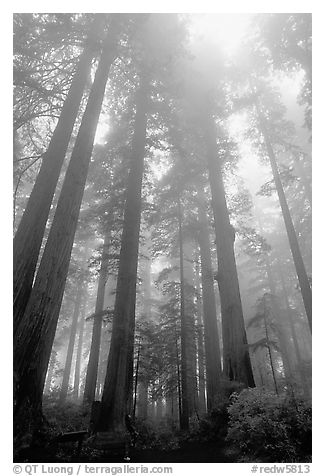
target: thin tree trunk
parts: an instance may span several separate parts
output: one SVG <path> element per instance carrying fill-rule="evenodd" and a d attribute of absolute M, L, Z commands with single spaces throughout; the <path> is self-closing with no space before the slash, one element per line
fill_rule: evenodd
<path fill-rule="evenodd" d="M 139 391 L 138 402 L 137 409 L 138 407 L 137 414 L 138 418 L 145 419 L 147 419 L 148 415 L 148 383 L 140 380 L 139 385 Z"/>
<path fill-rule="evenodd" d="M 56 362 L 56 355 L 57 355 L 56 351 L 52 350 L 50 361 L 47 374 L 46 381 L 44 388 L 44 394 L 48 394 L 50 390 Z"/>
<path fill-rule="evenodd" d="M 62 404 L 65 402 L 68 392 L 72 361 L 73 353 L 75 345 L 75 340 L 77 332 L 78 319 L 81 305 L 83 288 L 83 282 L 79 282 L 77 290 L 76 298 L 72 320 L 70 334 L 65 364 L 62 383 L 59 400 L 59 403 Z"/>
<path fill-rule="evenodd" d="M 133 418 L 135 418 L 136 409 L 137 401 L 138 382 L 139 371 L 140 357 L 140 352 L 141 348 L 140 341 L 138 343 L 138 348 L 136 366 L 135 377 L 134 390 L 134 394 L 133 413 Z"/>
<path fill-rule="evenodd" d="M 67 274 L 85 184 L 97 125 L 109 72 L 110 67 L 116 55 L 116 41 L 117 33 L 116 28 L 121 28 L 116 21 L 108 33 L 84 114 L 62 188 L 53 222 L 28 304 L 14 343 L 14 368 L 20 380 L 19 393 L 16 406 L 17 410 L 22 401 L 29 401 L 29 405 L 41 412 L 41 397 L 51 349 L 53 342 Z"/>
<path fill-rule="evenodd" d="M 278 389 L 274 368 L 271 350 L 269 343 L 269 339 L 268 330 L 266 319 L 266 310 L 265 299 L 264 302 L 264 313 L 263 313 L 265 332 L 266 340 L 266 344 L 268 352 L 271 368 L 273 379 L 275 390 L 277 395 L 279 394 Z"/>
<path fill-rule="evenodd" d="M 102 400 L 99 428 L 100 430 L 113 429 L 119 429 L 124 426 L 124 421 L 130 395 L 128 394 L 132 386 L 129 381 L 131 372 L 133 354 L 131 350 L 133 340 L 135 313 L 136 287 L 141 211 L 141 194 L 145 151 L 149 86 L 148 78 L 142 76 L 140 86 L 136 96 L 136 109 L 130 166 L 124 215 L 124 223 L 122 235 L 114 314 L 112 329 L 112 336 Z"/>
<path fill-rule="evenodd" d="M 86 314 L 87 296 L 87 289 L 84 294 L 83 301 L 81 316 L 79 323 L 79 333 L 77 353 L 76 357 L 75 372 L 74 378 L 73 397 L 76 402 L 79 398 L 80 382 L 80 374 L 82 354 L 83 343 L 84 333 L 85 318 Z"/>
<path fill-rule="evenodd" d="M 203 315 L 204 327 L 204 339 L 206 363 L 207 391 L 207 406 L 209 413 L 216 404 L 218 396 L 221 390 L 221 359 L 219 343 L 219 336 L 217 324 L 217 312 L 216 307 L 212 266 L 210 244 L 209 229 L 203 193 L 198 193 L 199 231 L 198 236 L 201 262 L 202 282 Z"/>
<path fill-rule="evenodd" d="M 184 274 L 184 256 L 183 249 L 182 216 L 180 197 L 178 197 L 178 211 L 177 215 L 178 221 L 179 243 L 180 265 L 180 310 L 181 332 L 181 393 L 182 411 L 180 415 L 180 428 L 186 431 L 189 427 L 189 413 L 188 390 L 188 357 L 187 353 L 188 335 L 188 324 L 186 319 L 185 306 Z"/>
<path fill-rule="evenodd" d="M 258 104 L 256 104 L 256 108 L 260 127 L 270 162 L 274 180 L 278 195 L 284 221 L 296 271 L 307 316 L 310 328 L 312 331 L 312 292 L 301 253 L 297 237 L 284 191 L 281 181 L 273 148 L 269 139 L 264 119 L 260 111 Z"/>
<path fill-rule="evenodd" d="M 73 128 L 90 70 L 92 61 L 97 48 L 97 42 L 103 31 L 103 16 L 96 14 L 84 51 L 80 57 L 78 65 L 68 94 L 63 106 L 61 114 L 49 145 L 43 159 L 41 167 L 14 239 L 13 252 L 13 267 L 14 335 L 15 335 L 25 310 L 32 288 L 32 284 L 47 220 L 52 201 Z"/>
<path fill-rule="evenodd" d="M 178 407 L 179 419 L 180 425 L 181 423 L 182 409 L 182 396 L 181 381 L 180 362 L 178 348 L 178 341 L 176 331 L 175 329 L 175 341 L 176 359 L 177 379 L 178 402 Z"/>
<path fill-rule="evenodd" d="M 197 265 L 195 274 L 196 280 L 195 286 L 196 288 L 196 292 L 198 296 L 197 301 L 197 331 L 198 367 L 199 394 L 199 409 L 201 413 L 205 413 L 207 408 L 206 403 L 205 390 L 205 365 L 204 342 L 203 330 L 202 313 L 203 315 L 202 301 L 200 285 L 200 277 L 199 268 Z"/>
<path fill-rule="evenodd" d="M 311 393 L 308 384 L 307 384 L 305 375 L 303 371 L 303 363 L 300 350 L 296 333 L 295 327 L 291 313 L 291 309 L 288 297 L 287 291 L 281 265 L 278 262 L 278 267 L 281 283 L 284 298 L 287 311 L 288 319 L 289 324 L 294 345 L 295 352 L 297 360 L 299 372 L 304 393 L 307 398 L 309 398 Z"/>
<path fill-rule="evenodd" d="M 87 370 L 84 394 L 84 403 L 92 403 L 95 397 L 100 349 L 102 325 L 102 313 L 104 306 L 105 289 L 107 278 L 109 260 L 108 257 L 108 249 L 110 238 L 110 233 L 107 233 L 105 237 L 103 247 L 101 259 L 101 265 L 99 274 L 96 303 L 92 337 L 89 359 Z"/>
<path fill-rule="evenodd" d="M 188 371 L 188 392 L 189 412 L 189 416 L 197 415 L 198 409 L 198 399 L 197 376 L 197 355 L 196 336 L 195 317 L 193 312 L 194 300 L 194 283 L 193 260 L 193 244 L 186 240 L 183 244 L 183 253 L 184 257 L 183 261 L 184 277 L 185 312 L 188 327 L 187 340 L 187 357 L 188 361 L 187 365 Z"/>
<path fill-rule="evenodd" d="M 207 156 L 210 185 L 211 189 L 218 260 L 218 283 L 220 295 L 222 320 L 223 348 L 223 371 L 227 378 L 241 382 L 247 386 L 254 386 L 254 380 L 247 343 L 239 285 L 234 250 L 235 233 L 230 223 L 221 169 L 220 160 L 217 156 L 216 139 L 216 128 L 213 117 L 208 108 L 205 127 L 207 150 Z"/>
<path fill-rule="evenodd" d="M 283 313 L 280 309 L 278 304 L 276 300 L 276 289 L 268 255 L 266 253 L 265 258 L 266 270 L 269 287 L 271 294 L 271 305 L 276 324 L 278 329 L 277 334 L 279 342 L 281 356 L 282 358 L 285 376 L 288 385 L 290 386 L 292 382 L 293 375 L 291 362 L 289 356 L 290 352 L 288 349 L 289 344 L 287 332 L 284 325 L 283 317 Z"/>
<path fill-rule="evenodd" d="M 147 242 L 146 251 L 150 258 L 145 260 L 145 267 L 143 279 L 144 293 L 144 307 L 143 311 L 146 320 L 150 320 L 151 316 L 151 260 L 149 252 L 150 246 L 150 236 Z M 148 415 L 148 382 L 143 379 L 139 377 L 139 384 L 137 411 L 137 416 L 143 419 L 147 419 Z"/>

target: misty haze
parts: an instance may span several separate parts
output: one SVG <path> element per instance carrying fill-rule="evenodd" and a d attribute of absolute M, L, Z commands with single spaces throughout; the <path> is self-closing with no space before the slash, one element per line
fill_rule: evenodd
<path fill-rule="evenodd" d="M 145 13 L 15 13 L 13 17 L 14 80 L 13 291 L 13 414 L 14 462 L 65 463 L 75 462 L 104 463 L 300 463 L 303 470 L 311 461 L 312 204 L 311 161 L 312 42 L 310 13 L 203 14 Z"/>

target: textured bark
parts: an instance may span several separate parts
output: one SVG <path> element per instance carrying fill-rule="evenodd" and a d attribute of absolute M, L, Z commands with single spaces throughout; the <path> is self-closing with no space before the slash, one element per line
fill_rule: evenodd
<path fill-rule="evenodd" d="M 59 400 L 60 404 L 63 404 L 65 401 L 67 396 L 69 385 L 73 353 L 75 345 L 75 341 L 77 332 L 78 319 L 80 311 L 82 296 L 83 288 L 83 284 L 81 281 L 78 285 L 74 309 L 71 326 L 66 358 L 60 395 Z"/>
<path fill-rule="evenodd" d="M 23 316 L 31 291 L 36 267 L 47 220 L 53 197 L 67 149 L 84 90 L 90 71 L 91 65 L 96 49 L 96 43 L 103 29 L 103 21 L 100 15 L 96 15 L 90 34 L 80 58 L 69 92 L 63 106 L 61 114 L 49 145 L 43 159 L 41 167 L 14 239 L 13 252 L 13 275 L 14 335 Z"/>
<path fill-rule="evenodd" d="M 248 348 L 242 308 L 234 249 L 234 229 L 230 224 L 220 162 L 217 156 L 216 143 L 216 128 L 213 117 L 209 110 L 209 106 L 207 102 L 207 114 L 204 126 L 207 146 L 207 158 L 213 210 L 218 260 L 218 283 L 221 303 L 223 346 L 223 371 L 227 378 L 241 382 L 247 386 L 255 386 Z"/>
<path fill-rule="evenodd" d="M 93 86 L 91 90 L 62 188 L 54 218 L 33 288 L 23 319 L 20 324 L 14 344 L 14 368 L 20 380 L 19 395 L 17 399 L 18 407 L 20 401 L 27 398 L 31 405 L 40 406 L 41 398 L 46 371 L 54 338 L 60 308 L 66 280 L 77 223 L 97 125 L 109 72 L 110 67 L 116 55 L 116 35 L 115 27 L 110 30 L 105 41 L 101 58 L 96 73 Z"/>
<path fill-rule="evenodd" d="M 136 112 L 134 126 L 134 132 L 132 142 L 131 157 L 124 214 L 124 223 L 122 235 L 119 265 L 111 342 L 106 375 L 102 399 L 101 411 L 98 430 L 117 429 L 123 427 L 126 412 L 130 397 L 130 378 L 133 367 L 132 363 L 133 353 L 132 344 L 134 340 L 134 327 L 139 238 L 141 215 L 141 195 L 145 150 L 148 101 L 148 79 L 142 75 L 141 83 L 136 96 Z"/>
<path fill-rule="evenodd" d="M 280 177 L 276 160 L 273 148 L 268 136 L 266 126 L 258 105 L 256 103 L 256 107 L 261 131 L 263 135 L 264 141 L 269 159 L 277 192 L 287 233 L 288 238 L 293 259 L 300 287 L 306 313 L 311 331 L 312 329 L 312 292 L 303 260 L 300 249 L 296 233 Z"/>
<path fill-rule="evenodd" d="M 94 319 L 91 345 L 87 370 L 84 394 L 84 403 L 90 403 L 94 402 L 97 380 L 98 368 L 100 349 L 102 326 L 102 317 L 101 313 L 104 307 L 105 288 L 107 277 L 109 260 L 108 259 L 108 249 L 110 238 L 110 233 L 107 233 L 105 237 L 104 242 L 101 259 L 101 265 L 99 275 Z"/>
<path fill-rule="evenodd" d="M 74 401 L 78 401 L 79 397 L 80 383 L 80 376 L 81 364 L 82 354 L 84 335 L 84 329 L 86 313 L 87 297 L 87 290 L 86 290 L 83 297 L 83 300 L 81 316 L 79 323 L 79 329 L 78 344 L 76 357 L 75 370 L 74 378 L 73 395 Z"/>
<path fill-rule="evenodd" d="M 181 332 L 181 365 L 180 363 L 181 371 L 181 402 L 180 425 L 181 430 L 187 430 L 189 427 L 189 413 L 188 380 L 188 351 L 187 347 L 188 343 L 188 326 L 185 309 L 185 296 L 184 265 L 183 241 L 182 224 L 182 214 L 180 198 L 178 196 L 178 216 L 179 248 L 179 252 L 180 256 L 179 260 L 180 274 L 180 310 Z"/>
<path fill-rule="evenodd" d="M 206 363 L 207 395 L 207 405 L 208 411 L 211 411 L 216 404 L 218 395 L 221 390 L 221 359 L 219 343 L 219 336 L 217 324 L 217 314 L 215 298 L 213 274 L 211 256 L 209 230 L 205 201 L 202 192 L 198 194 L 199 230 L 199 235 L 198 235 L 200 251 L 202 280 L 203 319 L 204 325 L 204 339 Z"/>

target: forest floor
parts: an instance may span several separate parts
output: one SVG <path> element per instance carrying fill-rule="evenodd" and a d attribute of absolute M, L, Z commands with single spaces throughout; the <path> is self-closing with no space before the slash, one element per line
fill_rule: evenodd
<path fill-rule="evenodd" d="M 174 463 L 235 462 L 236 457 L 231 453 L 228 442 L 225 441 L 226 433 L 226 420 L 224 416 L 217 424 L 209 420 L 196 421 L 187 432 L 177 430 L 176 425 L 163 420 L 159 423 L 152 421 L 136 421 L 136 428 L 138 435 L 136 446 L 130 449 L 130 463 Z M 89 415 L 82 407 L 68 403 L 64 406 L 58 407 L 55 403 L 51 402 L 44 405 L 45 415 L 47 423 L 44 430 L 32 445 L 18 452 L 15 457 L 15 462 L 25 462 L 46 463 L 61 462 L 124 463 L 125 450 L 124 446 L 113 450 L 99 450 L 86 437 L 78 454 L 77 442 L 56 442 L 56 437 L 64 433 L 83 430 L 88 427 Z"/>
<path fill-rule="evenodd" d="M 164 450 L 155 448 L 149 449 L 134 448 L 130 453 L 130 459 L 129 463 L 219 463 L 236 462 L 227 451 L 227 445 L 213 442 L 201 444 L 197 442 L 192 442 L 183 444 L 180 448 Z M 111 453 L 107 451 L 97 451 L 91 450 L 86 446 L 84 446 L 79 456 L 75 455 L 76 447 L 65 445 L 64 449 L 57 452 L 53 452 L 43 447 L 37 447 L 31 448 L 20 457 L 18 462 L 49 463 L 69 462 L 78 463 L 127 463 L 124 459 L 123 452 L 117 453 Z"/>

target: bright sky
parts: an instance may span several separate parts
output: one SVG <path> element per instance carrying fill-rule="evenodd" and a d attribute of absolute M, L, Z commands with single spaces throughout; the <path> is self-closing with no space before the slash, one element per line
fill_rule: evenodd
<path fill-rule="evenodd" d="M 200 37 L 218 45 L 226 55 L 233 53 L 239 45 L 247 29 L 252 14 L 230 14 L 209 13 L 205 14 L 191 14 L 191 35 L 194 37 Z M 104 144 L 106 135 L 109 129 L 109 119 L 107 115 L 102 114 L 98 124 L 95 139 L 95 144 Z"/>
<path fill-rule="evenodd" d="M 234 52 L 239 45 L 244 34 L 246 33 L 249 22 L 252 17 L 252 14 L 228 14 L 208 13 L 206 14 L 194 14 L 191 16 L 192 24 L 191 31 L 193 36 L 201 36 L 210 41 L 217 43 L 226 54 L 230 54 Z"/>
<path fill-rule="evenodd" d="M 228 56 L 234 54 L 246 35 L 253 15 L 249 13 L 236 13 L 232 14 L 220 13 L 194 13 L 190 15 L 190 30 L 192 42 L 199 41 L 207 41 L 207 43 L 216 45 L 216 49 Z M 242 137 L 242 132 L 244 129 L 245 117 L 233 117 L 229 122 L 231 135 L 239 142 L 239 150 L 241 157 L 239 164 L 239 175 L 243 177 L 247 186 L 254 196 L 264 182 L 269 179 L 270 171 L 268 166 L 261 166 L 249 142 Z M 303 114 L 303 110 L 297 103 L 296 99 L 299 91 L 302 78 L 298 75 L 295 77 L 282 76 L 274 79 L 275 85 L 280 88 L 285 102 L 288 109 L 287 117 L 295 122 L 297 129 L 303 124 L 304 119 Z M 95 143 L 102 144 L 109 129 L 109 119 L 107 115 L 102 114 L 97 129 Z M 160 171 L 155 164 L 154 166 L 157 170 L 157 175 L 163 175 L 164 168 L 163 164 Z M 299 135 L 305 143 L 301 129 L 300 128 Z"/>

